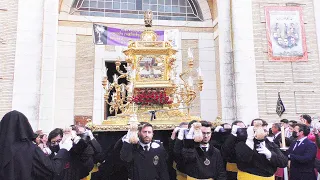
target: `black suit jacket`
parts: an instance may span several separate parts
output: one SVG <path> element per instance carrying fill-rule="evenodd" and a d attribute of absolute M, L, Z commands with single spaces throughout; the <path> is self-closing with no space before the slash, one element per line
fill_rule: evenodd
<path fill-rule="evenodd" d="M 282 136 L 281 132 L 275 139 L 274 137 L 274 143 L 280 147 L 280 143 L 282 143 L 281 134 Z M 285 137 L 285 142 L 287 147 L 290 147 L 291 143 L 292 145 L 292 140 L 289 138 Z"/>
<path fill-rule="evenodd" d="M 280 147 L 280 143 L 282 143 L 281 140 L 281 133 L 276 137 L 275 137 L 273 141 L 274 141 L 274 143 Z"/>
<path fill-rule="evenodd" d="M 267 159 L 265 155 L 259 154 L 257 150 L 255 149 L 252 150 L 249 146 L 247 146 L 245 142 L 241 142 L 237 143 L 235 148 L 236 150 L 237 163 L 238 169 L 244 172 L 246 172 L 250 174 L 253 174 L 258 176 L 269 177 L 273 176 L 278 168 L 282 168 L 287 167 L 288 161 L 287 157 L 281 152 L 279 148 L 275 143 L 271 142 L 267 139 L 265 141 L 265 145 L 272 155 L 270 160 Z"/>

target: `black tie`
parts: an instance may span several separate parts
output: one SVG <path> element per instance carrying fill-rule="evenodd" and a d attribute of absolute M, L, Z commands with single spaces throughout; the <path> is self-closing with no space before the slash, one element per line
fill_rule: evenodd
<path fill-rule="evenodd" d="M 201 148 L 205 153 L 207 151 L 207 147 L 201 147 Z"/>
<path fill-rule="evenodd" d="M 294 151 L 299 145 L 300 141 L 296 141 L 296 143 L 293 149 Z"/>
<path fill-rule="evenodd" d="M 148 151 L 148 146 L 144 146 L 144 151 Z"/>

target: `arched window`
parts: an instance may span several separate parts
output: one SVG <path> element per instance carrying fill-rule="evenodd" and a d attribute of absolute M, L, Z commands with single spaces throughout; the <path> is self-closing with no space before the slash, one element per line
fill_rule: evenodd
<path fill-rule="evenodd" d="M 144 11 L 149 9 L 153 11 L 154 15 L 154 19 L 161 20 L 166 20 L 189 21 L 203 21 L 203 16 L 197 0 L 75 0 L 72 10 L 73 8 L 72 14 L 87 16 L 117 17 L 118 18 L 138 18 L 143 19 Z"/>

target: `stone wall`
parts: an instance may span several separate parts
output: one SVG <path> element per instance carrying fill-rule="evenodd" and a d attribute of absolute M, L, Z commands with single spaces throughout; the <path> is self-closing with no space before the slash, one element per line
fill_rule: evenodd
<path fill-rule="evenodd" d="M 279 117 L 276 113 L 277 94 L 280 90 L 282 100 L 285 106 L 286 110 L 282 118 L 294 119 L 297 120 L 299 115 L 303 113 L 307 113 L 313 115 L 317 114 L 320 108 L 320 76 L 319 61 L 316 31 L 313 6 L 313 0 L 296 0 L 292 1 L 286 0 L 253 0 L 253 21 L 254 31 L 255 53 L 257 77 L 257 83 L 259 107 L 259 113 L 261 118 L 265 118 L 272 122 L 273 121 L 278 121 Z M 266 23 L 264 7 L 266 6 L 299 6 L 303 7 L 303 16 L 306 34 L 306 41 L 308 52 L 308 62 L 272 62 L 268 60 L 267 49 Z"/>
<path fill-rule="evenodd" d="M 0 0 L 1 7 L 0 8 L 0 98 L 0 120 L 3 115 L 7 112 L 11 110 L 12 106 L 13 81 L 14 71 L 15 58 L 16 38 L 17 28 L 18 6 L 18 1 Z"/>
<path fill-rule="evenodd" d="M 94 80 L 94 64 L 95 54 L 94 45 L 92 42 L 92 37 L 83 35 L 77 35 L 76 44 L 76 51 L 75 74 L 75 81 L 74 104 L 74 116 L 85 116 L 92 117 L 93 112 Z"/>

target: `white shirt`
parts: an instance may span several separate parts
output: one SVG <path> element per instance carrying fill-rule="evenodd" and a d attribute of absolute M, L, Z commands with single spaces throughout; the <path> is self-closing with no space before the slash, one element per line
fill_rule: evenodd
<path fill-rule="evenodd" d="M 300 146 L 301 143 L 306 139 L 307 139 L 307 136 L 304 137 L 299 140 L 296 141 L 300 141 L 299 142 L 298 146 Z"/>
<path fill-rule="evenodd" d="M 206 153 L 209 149 L 209 143 L 205 144 L 200 144 L 200 148 L 206 147 Z"/>
<path fill-rule="evenodd" d="M 277 135 L 278 137 L 281 132 L 279 132 L 274 135 L 274 139 L 277 138 Z"/>
<path fill-rule="evenodd" d="M 148 146 L 147 150 L 149 151 L 150 150 L 150 146 L 151 142 L 147 144 L 145 144 L 139 141 L 140 146 L 142 146 L 143 150 L 145 150 L 145 146 Z"/>
<path fill-rule="evenodd" d="M 300 141 L 299 142 L 298 146 L 296 143 L 293 149 L 294 151 L 296 147 L 300 146 L 301 143 L 306 139 L 307 139 L 307 135 L 306 137 L 304 137 L 299 140 L 296 141 Z"/>

